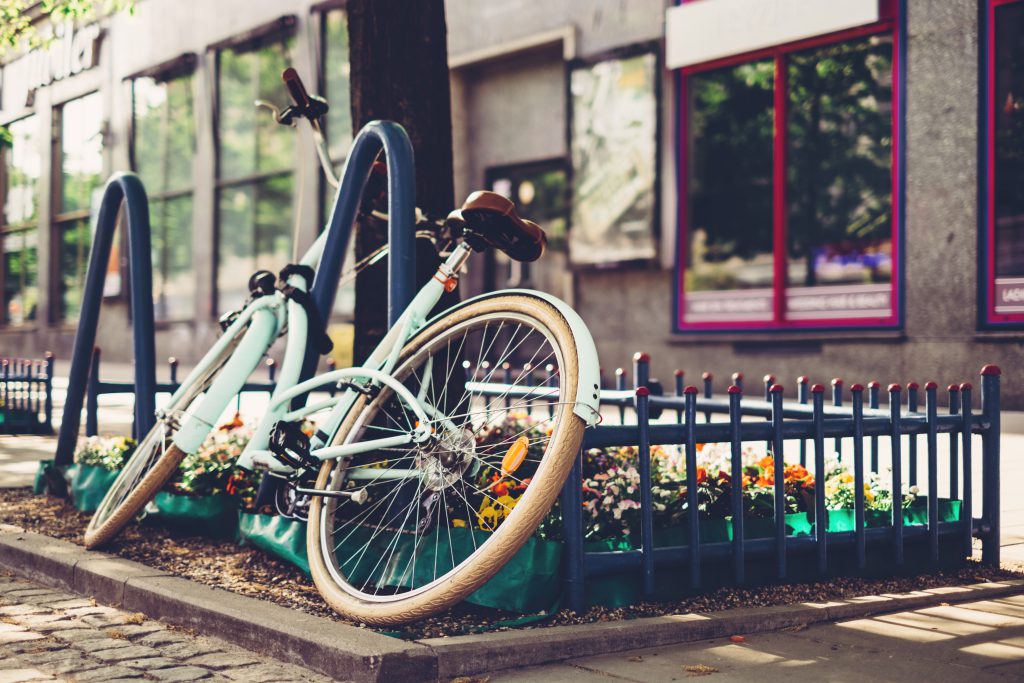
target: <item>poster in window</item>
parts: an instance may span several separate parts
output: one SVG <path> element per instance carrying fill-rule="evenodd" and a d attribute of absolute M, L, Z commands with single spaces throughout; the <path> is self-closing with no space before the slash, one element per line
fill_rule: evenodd
<path fill-rule="evenodd" d="M 572 222 L 569 234 L 570 260 L 577 265 L 595 265 L 654 258 L 655 254 L 655 229 L 657 141 L 656 59 L 653 53 L 607 60 L 574 69 L 570 77 L 571 107 L 571 151 L 573 170 L 572 197 Z"/>

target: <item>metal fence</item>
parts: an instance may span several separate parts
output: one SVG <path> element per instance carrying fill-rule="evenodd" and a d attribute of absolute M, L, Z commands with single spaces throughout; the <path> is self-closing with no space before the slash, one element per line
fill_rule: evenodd
<path fill-rule="evenodd" d="M 0 433 L 9 434 L 52 434 L 53 397 L 52 384 L 55 361 L 52 353 L 47 352 L 42 360 L 36 360 L 0 357 Z"/>
<path fill-rule="evenodd" d="M 888 405 L 880 405 L 880 383 L 845 385 L 839 378 L 831 381 L 830 405 L 826 405 L 826 387 L 798 377 L 796 400 L 784 400 L 784 387 L 769 374 L 755 397 L 745 396 L 742 373 L 734 374 L 725 396 L 714 396 L 712 374 L 701 375 L 701 387 L 686 385 L 683 371 L 675 371 L 674 395 L 667 395 L 649 376 L 650 358 L 645 354 L 635 355 L 633 388 L 626 389 L 626 371 L 616 369 L 614 388 L 601 390 L 603 423 L 586 432 L 581 453 L 560 495 L 565 549 L 563 571 L 569 607 L 579 610 L 587 606 L 587 581 L 604 576 L 641 575 L 643 598 L 654 597 L 656 578 L 673 580 L 691 592 L 726 583 L 744 584 L 756 580 L 777 582 L 830 575 L 839 571 L 863 571 L 872 559 L 894 573 L 907 569 L 910 548 L 917 568 L 936 568 L 951 556 L 959 562 L 972 555 L 974 538 L 981 538 L 983 563 L 999 564 L 999 502 L 1000 370 L 994 365 L 981 369 L 981 408 L 975 413 L 971 383 L 949 384 L 943 393 L 945 408 L 939 412 L 939 386 L 934 382 L 925 383 L 923 410 L 917 384 L 887 386 Z M 668 548 L 654 546 L 652 495 L 651 448 L 658 445 L 677 445 L 684 451 L 686 510 L 698 510 L 698 449 L 700 444 L 728 444 L 731 481 L 742 482 L 744 445 L 764 444 L 775 465 L 773 530 L 769 538 L 748 535 L 743 514 L 732 514 L 730 542 L 701 540 L 701 514 L 685 515 L 685 541 Z M 596 552 L 584 549 L 583 453 L 592 448 L 637 447 L 640 476 L 640 544 L 633 549 Z M 828 520 L 823 482 L 828 452 L 853 466 L 854 514 L 853 531 L 827 531 L 827 524 L 813 524 L 808 535 L 787 534 L 783 469 L 797 462 L 809 468 L 817 483 L 809 519 Z M 867 526 L 864 484 L 869 473 L 879 474 L 881 454 L 889 461 L 894 505 L 884 526 Z M 918 439 L 925 441 L 927 524 L 905 524 L 901 501 L 904 487 L 918 484 Z M 942 521 L 939 516 L 939 473 L 946 466 L 949 498 L 961 501 L 958 521 Z M 973 495 L 974 435 L 981 435 L 981 515 Z M 504 385 L 481 385 L 481 394 L 499 395 L 520 373 L 506 368 Z M 743 486 L 731 486 L 731 511 L 744 510 Z M 939 434 L 948 434 L 948 451 L 939 462 Z M 759 578 L 750 577 L 751 564 L 758 564 Z"/>

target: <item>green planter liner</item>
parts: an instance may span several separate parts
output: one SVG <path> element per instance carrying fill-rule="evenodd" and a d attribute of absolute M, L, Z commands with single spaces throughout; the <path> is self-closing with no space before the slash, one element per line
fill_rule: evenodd
<path fill-rule="evenodd" d="M 36 496 L 46 492 L 46 485 L 44 473 L 47 468 L 53 465 L 53 459 L 47 459 L 39 462 L 35 475 L 33 483 L 33 492 Z"/>
<path fill-rule="evenodd" d="M 904 509 L 904 523 L 911 525 L 928 525 L 928 497 L 922 496 L 916 498 L 909 507 Z M 961 515 L 962 501 L 957 499 L 938 498 L 938 518 L 940 522 L 949 522 L 960 521 Z"/>
<path fill-rule="evenodd" d="M 350 558 L 343 567 L 351 583 L 364 581 L 370 573 L 383 575 L 386 585 L 404 588 L 423 585 L 432 579 L 436 565 L 437 573 L 444 573 L 452 568 L 452 556 L 458 563 L 469 556 L 490 532 L 460 528 L 437 530 L 419 543 L 419 550 L 414 569 L 411 560 L 415 545 L 413 536 L 402 536 L 395 545 L 393 536 L 370 539 L 373 530 L 360 528 L 339 549 L 339 557 Z M 537 612 L 548 609 L 559 598 L 562 543 L 530 538 L 511 560 L 486 584 L 465 599 L 472 604 L 523 613 Z M 242 540 L 294 564 L 308 574 L 309 568 L 305 542 L 306 523 L 273 515 L 242 513 L 239 517 L 239 529 Z M 382 568 L 376 564 L 383 557 L 389 557 L 388 564 Z M 368 541 L 370 548 L 362 552 Z"/>
<path fill-rule="evenodd" d="M 449 571 L 457 563 L 465 559 L 486 539 L 490 532 L 460 528 L 437 529 L 418 543 L 419 550 L 413 563 L 414 536 L 402 535 L 396 544 L 394 536 L 372 538 L 372 529 L 359 528 L 339 547 L 338 556 L 344 558 L 341 568 L 351 583 L 363 582 L 373 573 L 384 585 L 402 588 L 426 585 L 434 576 Z M 542 540 L 531 537 L 510 561 L 487 583 L 467 598 L 468 603 L 520 612 L 535 612 L 549 608 L 559 595 L 562 543 Z M 381 557 L 387 557 L 387 565 L 377 566 Z"/>
<path fill-rule="evenodd" d="M 743 521 L 745 539 L 752 539 L 775 538 L 775 523 L 773 517 L 745 517 Z M 805 512 L 785 514 L 786 532 L 788 536 L 808 535 L 812 532 L 813 524 Z M 731 541 L 734 537 L 734 529 L 730 519 L 727 529 L 728 535 L 727 540 Z"/>
<path fill-rule="evenodd" d="M 310 573 L 306 549 L 306 522 L 276 515 L 241 512 L 238 518 L 239 535 L 243 542 L 270 553 L 298 567 L 306 574 Z"/>
<path fill-rule="evenodd" d="M 80 511 L 87 512 L 94 512 L 99 506 L 107 492 L 119 474 L 119 470 L 112 471 L 102 467 L 93 465 L 71 464 L 65 470 L 65 477 L 69 483 L 69 491 L 74 507 Z"/>
<path fill-rule="evenodd" d="M 175 494 L 165 491 L 159 491 L 154 500 L 158 513 L 157 517 L 162 524 L 189 533 L 222 536 L 233 536 L 237 529 L 238 518 L 235 500 L 227 494 L 197 497 Z"/>

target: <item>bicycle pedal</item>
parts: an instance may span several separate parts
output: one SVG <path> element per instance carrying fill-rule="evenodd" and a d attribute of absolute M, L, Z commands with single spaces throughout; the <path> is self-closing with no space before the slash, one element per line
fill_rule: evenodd
<path fill-rule="evenodd" d="M 318 463 L 310 454 L 310 438 L 302 432 L 300 423 L 280 421 L 274 425 L 271 433 L 269 445 L 271 452 L 283 462 L 292 467 L 297 469 L 314 468 Z"/>

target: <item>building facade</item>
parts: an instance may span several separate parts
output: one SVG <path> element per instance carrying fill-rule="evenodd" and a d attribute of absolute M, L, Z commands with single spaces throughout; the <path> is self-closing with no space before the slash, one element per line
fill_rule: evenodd
<path fill-rule="evenodd" d="M 509 195 L 549 232 L 550 251 L 540 263 L 518 265 L 493 254 L 477 260 L 465 291 L 523 285 L 553 292 L 573 304 L 593 331 L 607 375 L 639 349 L 652 354 L 655 376 L 710 371 L 723 378 L 737 370 L 754 379 L 771 372 L 786 386 L 804 373 L 816 381 L 917 381 L 971 378 L 984 362 L 1003 367 L 1009 407 L 1024 408 L 1019 372 L 1024 331 L 1024 145 L 1024 0 L 726 0 L 583 0 L 482 2 L 447 0 L 457 197 L 483 186 Z M 134 16 L 121 15 L 76 27 L 43 27 L 58 34 L 48 49 L 9 57 L 3 67 L 0 121 L 12 134 L 2 165 L 4 310 L 0 355 L 36 355 L 49 348 L 66 358 L 70 350 L 98 185 L 116 169 L 138 171 L 151 195 L 158 354 L 194 359 L 217 335 L 216 316 L 239 301 L 251 270 L 278 267 L 314 238 L 329 202 L 307 138 L 277 126 L 252 100 L 285 103 L 278 72 L 289 63 L 332 104 L 327 130 L 337 161 L 350 138 L 344 3 L 278 2 L 223 0 L 211 10 L 191 1 L 141 0 Z M 128 359 L 125 265 L 113 260 L 99 338 L 108 355 Z M 339 296 L 335 318 L 350 317 L 351 296 Z"/>

